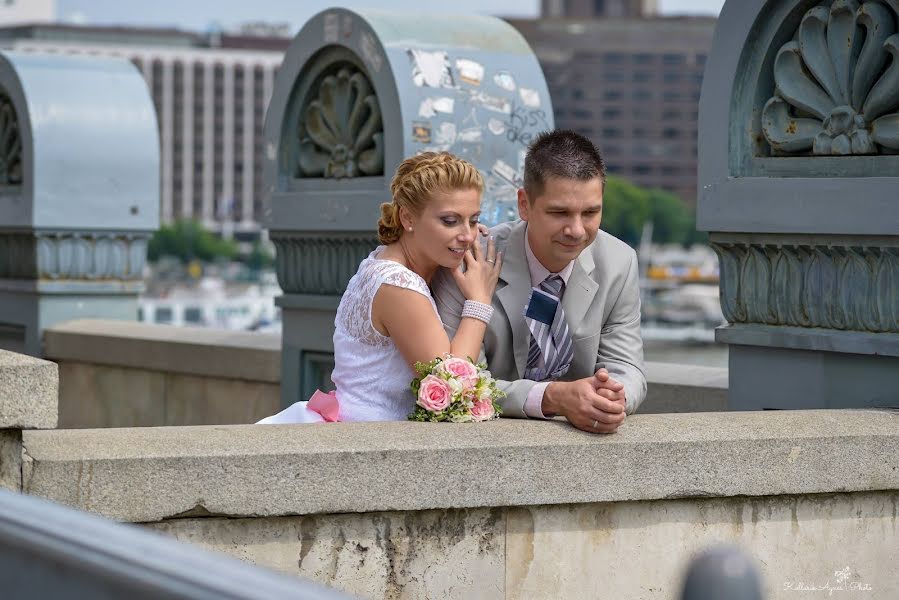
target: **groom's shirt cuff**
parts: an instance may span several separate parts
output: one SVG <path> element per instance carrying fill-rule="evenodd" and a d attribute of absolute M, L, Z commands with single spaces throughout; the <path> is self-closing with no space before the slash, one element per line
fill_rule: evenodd
<path fill-rule="evenodd" d="M 533 386 L 529 392 L 525 402 L 524 409 L 525 414 L 530 418 L 541 419 L 549 419 L 542 413 L 542 402 L 544 393 L 550 382 L 540 382 Z"/>

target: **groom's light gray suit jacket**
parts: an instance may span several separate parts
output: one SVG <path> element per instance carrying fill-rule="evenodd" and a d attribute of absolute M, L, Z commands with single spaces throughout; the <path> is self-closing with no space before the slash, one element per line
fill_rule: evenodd
<path fill-rule="evenodd" d="M 634 412 L 645 397 L 646 391 L 640 323 L 639 279 L 636 254 L 629 245 L 600 230 L 595 240 L 577 259 L 563 295 L 562 304 L 573 340 L 574 356 L 570 369 L 562 380 L 574 380 L 591 376 L 602 366 L 625 387 L 628 414 Z M 526 221 L 499 224 L 491 230 L 504 254 L 500 278 L 493 300 L 494 314 L 485 334 L 482 358 L 507 395 L 501 402 L 504 416 L 525 417 L 524 407 L 528 394 L 537 382 L 523 379 L 531 336 L 523 314 L 532 289 L 525 249 Z M 441 269 L 432 281 L 433 294 L 442 320 L 451 339 L 461 320 L 464 297 L 448 271 Z"/>

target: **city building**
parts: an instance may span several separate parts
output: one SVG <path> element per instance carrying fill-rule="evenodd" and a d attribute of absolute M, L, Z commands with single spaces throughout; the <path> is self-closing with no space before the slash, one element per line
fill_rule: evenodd
<path fill-rule="evenodd" d="M 251 240 L 260 236 L 262 216 L 262 145 L 264 116 L 272 91 L 274 77 L 291 38 L 219 33 L 203 35 L 174 30 L 115 27 L 88 27 L 61 25 L 28 25 L 0 28 L 0 47 L 21 52 L 48 53 L 122 57 L 131 61 L 144 76 L 155 103 L 160 133 L 161 161 L 161 219 L 164 224 L 183 218 L 200 220 L 206 228 L 240 239 Z"/>
<path fill-rule="evenodd" d="M 711 17 L 674 17 L 640 16 L 653 14 L 655 2 L 650 0 L 614 1 L 543 0 L 544 13 L 563 17 L 533 20 L 509 19 L 510 23 L 520 31 L 534 50 L 543 69 L 553 102 L 556 126 L 581 132 L 599 146 L 606 160 L 608 171 L 642 186 L 661 188 L 675 193 L 691 206 L 695 206 L 697 183 L 697 127 L 698 105 L 704 67 L 712 41 L 716 19 Z M 612 18 L 606 15 L 623 13 L 628 16 Z M 558 11 L 556 4 L 571 12 Z M 590 13 L 589 8 L 605 10 Z"/>

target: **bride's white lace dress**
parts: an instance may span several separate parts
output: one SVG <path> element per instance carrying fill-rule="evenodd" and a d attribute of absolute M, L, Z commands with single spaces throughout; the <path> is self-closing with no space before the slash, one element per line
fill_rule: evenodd
<path fill-rule="evenodd" d="M 437 309 L 426 282 L 417 274 L 396 262 L 378 258 L 385 248 L 379 245 L 360 265 L 355 275 L 351 278 L 337 310 L 334 338 L 335 364 L 332 374 L 332 380 L 336 387 L 340 421 L 372 421 L 405 420 L 414 408 L 414 398 L 408 386 L 415 375 L 399 352 L 391 338 L 383 335 L 374 328 L 371 321 L 371 310 L 374 297 L 381 285 L 390 285 L 415 291 L 427 297 L 438 318 Z M 309 409 L 306 401 L 300 401 L 274 416 L 263 419 L 260 423 L 322 422 L 321 415 Z"/>

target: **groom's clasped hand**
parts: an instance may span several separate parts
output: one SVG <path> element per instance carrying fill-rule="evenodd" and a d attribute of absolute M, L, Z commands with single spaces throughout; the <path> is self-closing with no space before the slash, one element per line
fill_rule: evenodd
<path fill-rule="evenodd" d="M 606 369 L 600 368 L 593 376 L 569 382 L 561 381 L 551 383 L 547 388 L 544 396 L 545 406 L 544 412 L 547 416 L 554 415 L 564 416 L 571 424 L 579 429 L 593 433 L 614 433 L 626 418 L 624 388 L 622 384 L 612 379 Z"/>

